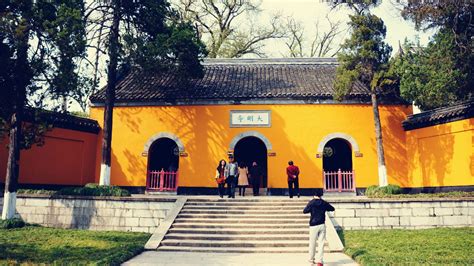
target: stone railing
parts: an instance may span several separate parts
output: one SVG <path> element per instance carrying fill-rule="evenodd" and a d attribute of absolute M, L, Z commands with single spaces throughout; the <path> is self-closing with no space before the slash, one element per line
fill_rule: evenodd
<path fill-rule="evenodd" d="M 49 227 L 70 228 L 98 230 L 132 231 L 153 233 L 154 231 L 165 218 L 169 211 L 174 207 L 176 198 L 118 197 L 90 197 L 68 196 L 55 197 L 38 195 L 18 195 L 16 208 L 17 216 L 22 218 L 25 222 L 38 224 Z"/>
<path fill-rule="evenodd" d="M 336 211 L 330 215 L 334 225 L 347 230 L 362 229 L 415 229 L 439 227 L 467 227 L 474 226 L 474 198 L 462 198 L 458 199 L 374 199 L 328 200 L 335 207 Z"/>

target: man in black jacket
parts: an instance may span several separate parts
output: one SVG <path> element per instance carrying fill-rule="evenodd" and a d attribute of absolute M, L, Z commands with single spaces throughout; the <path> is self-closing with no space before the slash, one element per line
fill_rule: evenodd
<path fill-rule="evenodd" d="M 334 207 L 330 204 L 322 199 L 321 198 L 322 194 L 322 190 L 317 190 L 314 197 L 307 205 L 302 212 L 311 214 L 309 225 L 310 225 L 310 238 L 309 249 L 310 263 L 315 264 L 315 262 L 318 266 L 323 265 L 323 254 L 325 237 L 326 233 L 325 222 L 325 213 L 328 211 L 335 211 Z M 317 243 L 317 247 L 318 249 L 316 254 L 316 241 Z"/>

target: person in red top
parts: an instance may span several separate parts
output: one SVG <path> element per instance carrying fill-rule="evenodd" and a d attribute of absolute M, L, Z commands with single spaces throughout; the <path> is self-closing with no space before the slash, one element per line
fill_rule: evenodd
<path fill-rule="evenodd" d="M 298 166 L 294 165 L 293 161 L 289 161 L 288 164 L 289 165 L 286 170 L 288 178 L 289 197 L 292 199 L 295 191 L 298 198 L 300 197 L 299 186 L 299 176 L 300 172 Z"/>

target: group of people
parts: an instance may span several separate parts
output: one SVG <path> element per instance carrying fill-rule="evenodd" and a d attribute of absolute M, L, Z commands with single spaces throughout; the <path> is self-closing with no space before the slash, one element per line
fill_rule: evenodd
<path fill-rule="evenodd" d="M 229 198 L 235 198 L 235 190 L 238 186 L 240 196 L 244 196 L 246 188 L 249 184 L 249 179 L 253 189 L 253 195 L 258 196 L 259 194 L 260 182 L 263 177 L 263 172 L 261 167 L 253 160 L 251 167 L 247 167 L 243 162 L 239 163 L 235 162 L 233 157 L 229 157 L 229 164 L 224 159 L 220 160 L 216 170 L 215 178 L 218 185 L 219 196 L 223 199 L 225 192 L 225 187 L 227 184 L 227 194 Z M 293 161 L 289 161 L 286 170 L 289 192 L 289 197 L 292 198 L 296 194 L 298 198 L 300 197 L 299 188 L 299 177 L 300 171 L 298 166 L 294 165 Z"/>
<path fill-rule="evenodd" d="M 225 194 L 225 187 L 227 184 L 227 192 L 228 198 L 235 198 L 235 193 L 236 187 L 238 187 L 240 196 L 244 196 L 246 188 L 251 182 L 253 189 L 253 195 L 258 197 L 259 193 L 260 183 L 263 176 L 263 172 L 261 167 L 254 161 L 250 167 L 248 167 L 242 162 L 239 164 L 235 162 L 233 157 L 229 157 L 229 164 L 224 160 L 220 160 L 216 170 L 215 178 L 217 182 L 219 195 L 222 199 Z"/>

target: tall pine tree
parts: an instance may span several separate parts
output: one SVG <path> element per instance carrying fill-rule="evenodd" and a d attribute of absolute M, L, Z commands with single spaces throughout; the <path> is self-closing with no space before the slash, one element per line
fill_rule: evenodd
<path fill-rule="evenodd" d="M 349 24 L 352 30 L 351 36 L 342 45 L 342 50 L 338 55 L 339 64 L 337 71 L 335 84 L 336 94 L 336 99 L 341 100 L 349 93 L 355 81 L 360 81 L 370 89 L 375 129 L 378 164 L 379 185 L 384 186 L 388 185 L 388 180 L 384 154 L 382 130 L 379 111 L 379 100 L 378 98 L 383 86 L 386 82 L 385 77 L 388 70 L 388 63 L 392 48 L 384 42 L 386 32 L 386 28 L 382 20 L 376 16 L 370 13 L 367 9 L 364 9 L 356 15 L 351 15 Z"/>

